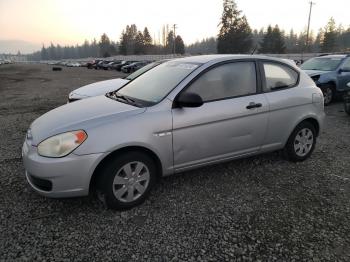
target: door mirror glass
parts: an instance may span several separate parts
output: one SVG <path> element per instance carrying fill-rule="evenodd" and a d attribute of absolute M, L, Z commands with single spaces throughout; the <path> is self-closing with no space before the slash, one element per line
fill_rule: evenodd
<path fill-rule="evenodd" d="M 339 74 L 341 74 L 343 72 L 350 72 L 350 68 L 345 67 L 340 69 L 339 70 Z"/>
<path fill-rule="evenodd" d="M 179 107 L 199 107 L 203 105 L 203 101 L 201 97 L 198 94 L 189 92 L 182 92 L 177 99 L 176 104 Z"/>

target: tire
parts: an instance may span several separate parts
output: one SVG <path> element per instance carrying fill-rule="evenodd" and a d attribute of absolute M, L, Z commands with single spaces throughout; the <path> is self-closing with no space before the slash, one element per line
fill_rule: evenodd
<path fill-rule="evenodd" d="M 284 149 L 284 154 L 288 160 L 295 162 L 303 161 L 310 157 L 315 147 L 316 143 L 316 131 L 314 126 L 310 122 L 304 121 L 295 128 L 290 136 Z"/>
<path fill-rule="evenodd" d="M 129 209 L 142 203 L 143 203 L 148 196 L 156 181 L 157 171 L 156 165 L 153 159 L 144 153 L 138 152 L 127 152 L 113 159 L 104 166 L 97 182 L 97 194 L 100 200 L 110 209 L 121 210 Z"/>
<path fill-rule="evenodd" d="M 344 101 L 344 110 L 350 117 L 350 103 L 345 103 Z"/>
<path fill-rule="evenodd" d="M 345 95 L 343 99 L 344 101 L 344 110 L 350 117 L 350 97 L 349 95 Z"/>
<path fill-rule="evenodd" d="M 331 85 L 327 85 L 321 88 L 321 89 L 323 93 L 324 99 L 324 105 L 326 106 L 330 105 L 330 103 L 334 100 L 335 94 L 335 88 Z"/>

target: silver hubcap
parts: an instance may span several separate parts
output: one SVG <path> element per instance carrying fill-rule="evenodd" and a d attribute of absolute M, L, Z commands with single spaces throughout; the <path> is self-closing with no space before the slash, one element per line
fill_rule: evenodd
<path fill-rule="evenodd" d="M 331 102 L 333 93 L 331 88 L 326 88 L 323 93 L 324 95 L 324 103 L 327 104 Z"/>
<path fill-rule="evenodd" d="M 114 195 L 119 201 L 124 202 L 130 202 L 134 201 L 143 195 L 147 188 L 149 184 L 150 178 L 150 174 L 148 169 L 146 165 L 141 162 L 130 162 L 123 166 L 117 173 L 114 179 L 113 184 L 113 191 Z"/>
<path fill-rule="evenodd" d="M 314 141 L 313 134 L 311 130 L 307 128 L 303 128 L 305 129 L 300 130 L 297 134 L 294 141 L 294 149 L 297 156 L 303 157 L 309 153 L 312 147 Z"/>

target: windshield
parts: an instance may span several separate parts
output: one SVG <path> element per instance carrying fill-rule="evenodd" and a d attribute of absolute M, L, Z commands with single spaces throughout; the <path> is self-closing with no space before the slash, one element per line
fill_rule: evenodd
<path fill-rule="evenodd" d="M 129 80 L 133 80 L 142 74 L 146 72 L 151 69 L 160 64 L 159 62 L 153 62 L 155 63 L 151 63 L 143 67 L 126 77 L 125 79 Z"/>
<path fill-rule="evenodd" d="M 130 82 L 122 88 L 118 90 L 118 94 L 131 98 L 136 100 L 145 102 L 147 104 L 151 105 L 155 104 L 159 102 L 174 88 L 187 76 L 197 68 L 201 64 L 195 63 L 188 63 L 177 61 L 171 61 L 162 64 L 158 66 Z"/>
<path fill-rule="evenodd" d="M 311 70 L 330 71 L 334 71 L 338 67 L 341 62 L 343 58 L 335 57 L 337 58 L 313 58 L 305 62 L 301 67 L 301 69 L 306 70 Z"/>

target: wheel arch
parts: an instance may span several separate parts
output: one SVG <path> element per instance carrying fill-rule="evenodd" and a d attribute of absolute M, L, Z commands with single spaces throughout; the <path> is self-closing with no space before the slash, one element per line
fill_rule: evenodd
<path fill-rule="evenodd" d="M 124 154 L 130 152 L 141 152 L 151 156 L 155 163 L 157 168 L 157 180 L 159 180 L 162 176 L 162 170 L 163 172 L 161 161 L 157 154 L 155 152 L 148 148 L 141 146 L 124 146 L 126 147 L 119 148 L 111 152 L 102 159 L 97 165 L 90 179 L 89 187 L 89 191 L 90 193 L 95 190 L 96 186 L 97 178 L 98 180 L 99 175 L 103 169 L 104 165 L 110 161 L 114 158 L 119 154 Z"/>
<path fill-rule="evenodd" d="M 320 128 L 320 124 L 316 118 L 311 116 L 306 116 L 308 117 L 305 117 L 297 122 L 297 123 L 291 131 L 289 135 L 290 136 L 293 132 L 295 128 L 299 125 L 304 122 L 308 122 L 314 126 L 316 132 L 316 136 L 319 136 Z"/>

